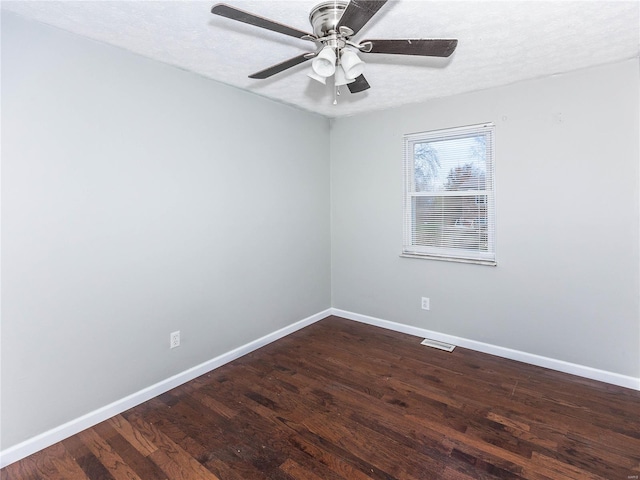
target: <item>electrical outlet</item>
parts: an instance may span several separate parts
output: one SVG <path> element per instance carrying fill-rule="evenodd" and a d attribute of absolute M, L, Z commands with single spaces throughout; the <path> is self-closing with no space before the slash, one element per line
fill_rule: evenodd
<path fill-rule="evenodd" d="M 430 299 L 427 297 L 422 297 L 422 301 L 421 305 L 422 309 L 426 310 L 430 310 Z"/>
<path fill-rule="evenodd" d="M 172 349 L 177 347 L 180 346 L 180 331 L 175 331 L 177 332 L 172 332 L 170 335 L 170 348 Z"/>

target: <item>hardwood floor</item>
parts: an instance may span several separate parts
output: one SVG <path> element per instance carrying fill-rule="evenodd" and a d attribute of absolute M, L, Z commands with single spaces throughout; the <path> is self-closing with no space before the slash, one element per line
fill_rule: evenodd
<path fill-rule="evenodd" d="M 421 339 L 334 317 L 330 317 L 1 470 L 1 479 L 218 479 L 225 480 L 276 479 L 323 480 L 398 479 L 638 479 L 640 475 L 640 392 L 458 348 L 451 354 L 419 345 Z"/>

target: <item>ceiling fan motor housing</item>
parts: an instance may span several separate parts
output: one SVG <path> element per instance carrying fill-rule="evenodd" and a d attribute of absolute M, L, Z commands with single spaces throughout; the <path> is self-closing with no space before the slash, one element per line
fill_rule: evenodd
<path fill-rule="evenodd" d="M 336 32 L 336 27 L 346 8 L 348 2 L 344 0 L 333 0 L 323 2 L 317 5 L 311 10 L 309 18 L 311 24 L 313 28 L 313 33 L 316 37 L 321 38 L 326 36 L 332 31 Z"/>

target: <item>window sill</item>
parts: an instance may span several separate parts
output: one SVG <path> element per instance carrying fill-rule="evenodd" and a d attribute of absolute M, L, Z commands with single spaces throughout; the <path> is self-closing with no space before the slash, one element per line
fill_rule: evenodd
<path fill-rule="evenodd" d="M 483 260 L 467 259 L 447 257 L 434 256 L 430 255 L 410 254 L 401 254 L 400 257 L 403 258 L 409 258 L 427 260 L 434 260 L 450 262 L 482 265 L 491 266 L 497 266 L 497 262 L 493 260 Z"/>

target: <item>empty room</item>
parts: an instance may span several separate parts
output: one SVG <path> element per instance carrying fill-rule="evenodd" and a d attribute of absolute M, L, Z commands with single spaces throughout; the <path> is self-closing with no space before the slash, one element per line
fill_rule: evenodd
<path fill-rule="evenodd" d="M 226 4 L 198 1 L 1 1 L 0 479 L 398 480 L 403 479 L 639 479 L 640 470 L 640 5 L 638 1 L 231 0 Z"/>

